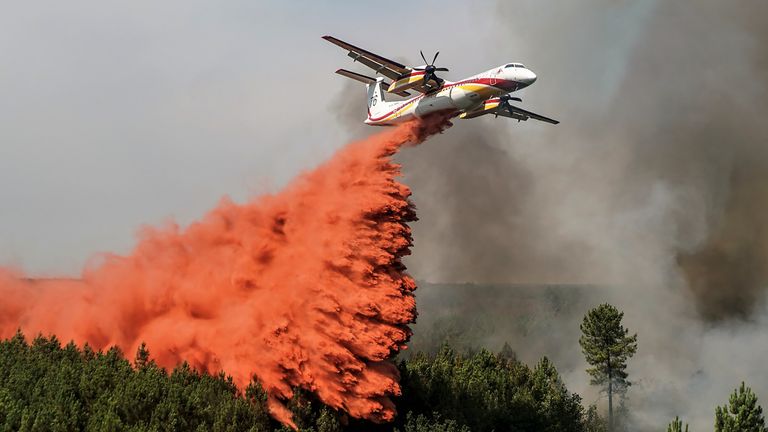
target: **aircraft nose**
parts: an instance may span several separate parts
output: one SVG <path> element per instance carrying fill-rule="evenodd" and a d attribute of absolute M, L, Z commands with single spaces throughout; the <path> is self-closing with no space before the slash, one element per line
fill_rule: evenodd
<path fill-rule="evenodd" d="M 522 73 L 521 81 L 527 86 L 531 85 L 532 84 L 537 80 L 537 76 L 531 70 L 527 69 Z"/>

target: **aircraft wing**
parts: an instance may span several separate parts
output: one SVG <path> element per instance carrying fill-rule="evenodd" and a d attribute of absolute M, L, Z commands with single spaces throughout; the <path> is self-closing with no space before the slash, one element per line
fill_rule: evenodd
<path fill-rule="evenodd" d="M 372 84 L 376 82 L 375 78 L 360 74 L 344 69 L 339 69 L 335 72 L 338 74 L 360 82 L 367 84 Z M 406 97 L 410 95 L 407 91 L 397 91 L 393 93 Z M 384 81 L 382 84 L 384 90 L 389 87 L 391 83 Z"/>
<path fill-rule="evenodd" d="M 514 100 L 521 101 L 519 98 L 509 97 L 506 102 L 499 97 L 486 100 L 479 106 L 466 112 L 461 113 L 459 117 L 463 119 L 469 119 L 489 114 L 516 119 L 519 121 L 526 121 L 530 118 L 552 124 L 559 124 L 559 121 L 534 113 L 512 105 L 509 101 Z"/>
<path fill-rule="evenodd" d="M 349 51 L 348 56 L 372 69 L 377 73 L 381 74 L 396 81 L 400 76 L 411 73 L 411 69 L 406 66 L 345 42 L 331 36 L 323 36 L 324 39 L 340 47 Z"/>
<path fill-rule="evenodd" d="M 552 124 L 559 124 L 559 121 L 534 113 L 515 106 L 510 104 L 511 114 L 505 107 L 500 107 L 493 110 L 493 114 L 510 118 L 516 119 L 519 121 L 526 121 L 530 118 Z"/>
<path fill-rule="evenodd" d="M 406 80 L 414 72 L 413 68 L 378 55 L 343 41 L 331 36 L 325 35 L 322 38 L 348 51 L 348 56 L 354 60 L 372 69 L 377 73 L 385 76 L 396 82 Z M 425 83 L 414 81 L 411 85 L 407 85 L 403 90 L 414 90 L 423 93 L 427 93 L 440 88 L 440 84 L 430 79 L 429 83 Z M 422 72 L 416 71 L 415 75 Z M 383 89 L 388 92 L 387 87 Z M 393 93 L 400 94 L 397 91 Z"/>

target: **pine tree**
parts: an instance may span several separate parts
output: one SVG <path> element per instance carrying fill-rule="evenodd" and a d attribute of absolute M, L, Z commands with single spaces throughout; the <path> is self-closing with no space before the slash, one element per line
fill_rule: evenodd
<path fill-rule="evenodd" d="M 668 425 L 667 432 L 688 432 L 689 428 L 688 429 L 688 424 L 685 424 L 685 429 L 683 429 L 683 422 L 676 416 L 675 420 L 674 420 Z"/>
<path fill-rule="evenodd" d="M 740 387 L 731 394 L 728 405 L 722 407 L 718 406 L 715 413 L 715 432 L 767 432 L 761 406 L 757 402 L 757 397 L 743 381 Z"/>
<path fill-rule="evenodd" d="M 607 426 L 605 420 L 599 416 L 596 405 L 592 404 L 588 408 L 584 416 L 584 432 L 604 432 L 607 430 Z"/>
<path fill-rule="evenodd" d="M 580 327 L 582 332 L 579 342 L 587 361 L 592 367 L 586 370 L 592 378 L 590 384 L 604 386 L 608 396 L 608 429 L 613 431 L 613 393 L 623 394 L 631 383 L 627 379 L 626 362 L 637 351 L 637 335 L 628 336 L 628 330 L 622 326 L 623 313 L 618 311 L 613 305 L 603 304 L 587 312 Z"/>
<path fill-rule="evenodd" d="M 342 427 L 336 415 L 328 408 L 324 407 L 321 411 L 319 416 L 316 422 L 317 424 L 317 432 L 342 432 Z"/>
<path fill-rule="evenodd" d="M 136 355 L 134 361 L 134 365 L 137 369 L 141 370 L 147 368 L 150 364 L 150 354 L 147 348 L 146 343 L 142 342 L 140 346 L 138 347 Z"/>

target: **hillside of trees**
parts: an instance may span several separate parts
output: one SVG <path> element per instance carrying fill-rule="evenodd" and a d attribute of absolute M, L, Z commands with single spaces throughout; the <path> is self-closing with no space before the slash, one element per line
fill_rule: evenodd
<path fill-rule="evenodd" d="M 211 375 L 195 371 L 183 362 L 170 372 L 153 363 L 149 351 L 142 345 L 130 360 L 116 347 L 101 352 L 71 343 L 64 345 L 54 336 L 27 339 L 20 331 L 14 337 L 0 341 L 0 431 L 224 431 L 287 432 L 292 430 L 271 419 L 266 408 L 266 395 L 255 380 L 240 391 L 226 374 Z M 393 423 L 380 425 L 352 418 L 319 402 L 308 393 L 298 389 L 288 405 L 301 432 L 502 432 L 585 432 L 624 431 L 627 427 L 621 408 L 614 414 L 610 405 L 605 419 L 594 405 L 585 407 L 580 397 L 567 389 L 553 363 L 545 356 L 532 367 L 519 360 L 508 344 L 495 353 L 484 349 L 456 348 L 446 343 L 431 350 L 411 352 L 395 361 L 401 374 L 402 395 L 394 399 L 399 415 Z M 594 385 L 600 386 L 610 400 L 612 396 L 622 401 L 631 384 L 626 367 L 638 344 L 637 337 L 622 325 L 623 313 L 611 305 L 603 304 L 587 312 L 580 327 L 582 334 L 579 343 L 590 367 L 587 371 Z M 722 407 L 718 406 L 713 414 L 714 432 L 768 432 L 758 397 L 742 382 Z M 688 432 L 688 425 L 679 417 L 665 425 L 668 432 Z M 555 294 L 548 302 L 557 307 L 562 299 Z"/>
<path fill-rule="evenodd" d="M 21 333 L 0 343 L 0 431 L 288 431 L 267 414 L 265 394 L 255 381 L 242 393 L 225 374 L 213 376 L 196 372 L 183 363 L 169 373 L 151 361 L 149 352 L 142 347 L 130 362 L 117 347 L 104 352 L 95 352 L 87 346 L 80 348 L 71 343 L 64 346 L 54 337 L 37 337 L 28 342 Z M 301 391 L 289 404 L 301 431 L 399 431 L 403 432 L 516 430 L 523 431 L 592 431 L 599 422 L 593 410 L 584 412 L 579 397 L 566 389 L 552 363 L 543 358 L 533 369 L 514 359 L 508 351 L 496 354 L 483 350 L 472 353 L 458 353 L 446 346 L 434 354 L 417 353 L 398 363 L 402 376 L 403 396 L 396 400 L 401 416 L 394 424 L 376 425 L 351 419 L 313 400 Z"/>

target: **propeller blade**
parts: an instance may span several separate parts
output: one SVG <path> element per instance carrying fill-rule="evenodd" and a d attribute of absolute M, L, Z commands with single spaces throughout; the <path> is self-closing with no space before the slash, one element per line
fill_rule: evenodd
<path fill-rule="evenodd" d="M 435 55 L 431 64 L 434 65 L 437 58 L 440 52 L 438 50 Z"/>
<path fill-rule="evenodd" d="M 437 71 L 445 71 L 445 72 L 449 71 L 449 69 L 444 67 L 440 67 L 435 69 Z"/>
<path fill-rule="evenodd" d="M 425 57 L 422 51 L 420 49 L 420 52 L 421 56 L 425 63 L 426 64 L 428 64 L 428 62 L 427 62 Z"/>

